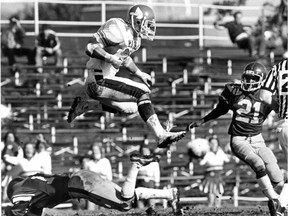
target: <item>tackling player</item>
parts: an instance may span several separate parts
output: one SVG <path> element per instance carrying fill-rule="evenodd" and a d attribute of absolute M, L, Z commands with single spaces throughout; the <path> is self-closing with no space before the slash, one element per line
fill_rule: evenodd
<path fill-rule="evenodd" d="M 82 198 L 86 199 L 100 206 L 111 209 L 115 209 L 121 211 L 129 211 L 132 207 L 133 203 L 140 199 L 152 199 L 150 198 L 167 199 L 170 203 L 175 215 L 182 215 L 182 210 L 179 203 L 179 191 L 177 188 L 163 189 L 155 189 L 139 187 L 135 189 L 136 179 L 140 167 L 147 165 L 151 162 L 157 160 L 157 158 L 151 155 L 145 155 L 143 156 L 135 154 L 130 155 L 131 166 L 122 188 L 116 184 L 106 179 L 101 178 L 99 174 L 86 170 L 81 170 L 75 173 L 70 176 L 66 175 L 50 175 L 38 174 L 25 178 L 19 177 L 14 179 L 9 183 L 7 193 L 9 198 L 13 205 L 12 207 L 6 207 L 5 212 L 6 216 L 39 216 L 42 214 L 43 208 L 52 208 L 59 204 L 75 198 L 79 199 Z"/>
<path fill-rule="evenodd" d="M 241 84 L 227 84 L 219 98 L 219 101 L 215 109 L 214 109 L 199 121 L 193 122 L 187 127 L 190 128 L 197 127 L 208 121 L 215 119 L 222 115 L 226 114 L 230 110 L 232 110 L 233 114 L 232 120 L 228 132 L 231 135 L 230 142 L 231 149 L 236 156 L 250 166 L 256 174 L 257 181 L 265 196 L 271 199 L 277 199 L 279 195 L 275 192 L 271 182 L 278 186 L 284 184 L 283 175 L 277 163 L 277 159 L 271 150 L 265 144 L 262 134 L 262 124 L 272 109 L 271 107 L 261 102 L 259 96 L 261 84 L 264 78 L 266 71 L 265 66 L 259 63 L 251 62 L 245 66 L 242 76 Z"/>
<path fill-rule="evenodd" d="M 150 7 L 143 5 L 135 5 L 129 10 L 126 22 L 120 18 L 114 18 L 110 19 L 100 27 L 98 31 L 93 36 L 94 42 L 88 44 L 86 48 L 86 53 L 90 58 L 86 65 L 89 74 L 85 82 L 85 96 L 75 98 L 68 115 L 68 123 L 72 122 L 75 118 L 88 110 L 101 108 L 105 111 L 111 112 L 134 113 L 138 111 L 141 117 L 155 134 L 158 143 L 158 147 L 163 148 L 167 147 L 167 145 L 179 140 L 185 136 L 185 131 L 174 133 L 166 131 L 161 125 L 150 100 L 150 92 L 151 76 L 141 71 L 134 63 L 130 55 L 139 49 L 141 45 L 141 39 L 153 40 L 155 35 L 156 28 L 154 12 Z M 116 76 L 116 75 L 122 65 L 126 68 L 136 77 L 140 78 L 141 82 L 136 82 L 128 78 Z"/>
<path fill-rule="evenodd" d="M 275 106 L 276 105 L 278 109 L 278 115 L 279 119 L 278 126 L 278 139 L 281 146 L 284 152 L 286 159 L 286 165 L 287 165 L 286 169 L 288 169 L 288 163 L 287 159 L 288 151 L 288 63 L 287 59 L 282 61 L 278 64 L 273 66 L 269 72 L 266 78 L 261 87 L 260 94 L 260 99 L 269 105 Z M 278 199 L 268 201 L 268 205 L 271 216 L 278 216 L 283 215 L 285 208 L 288 204 L 288 185 L 287 180 Z M 276 100 L 271 96 L 276 93 Z"/>

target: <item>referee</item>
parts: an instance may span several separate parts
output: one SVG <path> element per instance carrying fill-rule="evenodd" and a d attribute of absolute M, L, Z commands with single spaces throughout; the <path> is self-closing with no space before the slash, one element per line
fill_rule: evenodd
<path fill-rule="evenodd" d="M 261 87 L 260 95 L 260 99 L 265 102 L 273 106 L 277 106 L 279 120 L 278 123 L 278 136 L 280 144 L 284 152 L 286 158 L 287 168 L 288 166 L 288 60 L 286 59 L 275 65 L 274 65 L 268 74 Z M 279 199 L 273 200 L 269 200 L 268 205 L 271 216 L 283 215 L 285 208 L 288 204 L 288 184 L 287 179 L 280 194 Z M 274 95 L 276 96 L 274 99 Z"/>

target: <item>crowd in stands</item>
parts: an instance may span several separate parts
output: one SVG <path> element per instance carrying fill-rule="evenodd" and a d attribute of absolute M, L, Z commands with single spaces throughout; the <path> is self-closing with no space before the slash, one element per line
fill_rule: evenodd
<path fill-rule="evenodd" d="M 238 48 L 248 50 L 249 56 L 257 57 L 265 57 L 267 49 L 272 50 L 281 47 L 284 49 L 283 53 L 283 57 L 287 58 L 288 54 L 287 47 L 287 4 L 285 0 L 281 0 L 281 3 L 276 8 L 272 3 L 268 2 L 263 4 L 263 13 L 254 25 L 246 25 L 242 22 L 243 14 L 241 11 L 235 11 L 232 15 L 230 10 L 227 10 L 227 13 L 220 13 L 214 24 L 216 29 L 220 29 L 227 28 L 230 38 L 232 43 L 237 45 Z M 32 65 L 37 67 L 36 72 L 43 73 L 43 62 L 48 57 L 54 57 L 54 63 L 60 72 L 63 65 L 61 43 L 55 31 L 52 30 L 49 25 L 44 24 L 35 39 L 35 48 L 25 47 L 25 30 L 22 26 L 18 16 L 11 16 L 9 19 L 9 26 L 2 31 L 1 42 L 2 54 L 7 57 L 9 66 L 11 67 L 11 73 L 14 74 L 17 68 L 16 56 L 26 56 L 28 61 L 28 65 Z"/>
<path fill-rule="evenodd" d="M 11 67 L 10 71 L 13 76 L 18 69 L 16 58 L 18 56 L 26 56 L 28 61 L 28 65 L 37 67 L 36 72 L 41 73 L 43 72 L 43 58 L 51 57 L 55 57 L 55 64 L 58 68 L 62 66 L 62 57 L 61 44 L 56 32 L 51 29 L 49 25 L 42 25 L 41 30 L 39 34 L 35 40 L 35 48 L 28 48 L 24 46 L 26 33 L 20 22 L 19 16 L 11 16 L 9 19 L 9 26 L 2 32 L 1 39 L 1 47 L 3 55 L 7 57 L 9 66 Z"/>
<path fill-rule="evenodd" d="M 23 177 L 31 175 L 38 173 L 51 174 L 52 172 L 52 162 L 50 154 L 51 152 L 51 148 L 47 141 L 44 138 L 42 134 L 38 135 L 35 140 L 31 139 L 32 140 L 23 144 L 19 141 L 15 133 L 9 130 L 5 135 L 3 139 L 1 150 L 1 158 L 2 194 L 2 201 L 5 201 L 6 197 L 6 188 L 9 182 L 14 178 L 18 176 L 23 176 Z"/>
<path fill-rule="evenodd" d="M 258 57 L 265 57 L 267 49 L 272 50 L 280 47 L 284 48 L 283 57 L 287 58 L 288 54 L 287 49 L 287 3 L 285 3 L 285 0 L 282 0 L 279 6 L 275 7 L 272 3 L 268 2 L 263 4 L 263 13 L 254 25 L 246 25 L 242 23 L 243 13 L 239 11 L 234 12 L 232 17 L 230 11 L 226 11 L 228 12 L 220 15 L 214 23 L 216 29 L 228 28 L 227 29 L 232 43 L 237 45 L 238 48 L 248 50 L 249 56 Z"/>

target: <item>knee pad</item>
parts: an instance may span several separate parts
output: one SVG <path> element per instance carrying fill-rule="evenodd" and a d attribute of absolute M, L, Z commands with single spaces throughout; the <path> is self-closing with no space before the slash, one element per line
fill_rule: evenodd
<path fill-rule="evenodd" d="M 145 93 L 141 95 L 138 100 L 137 102 L 140 106 L 143 102 L 144 103 L 148 101 L 150 102 L 151 101 L 150 96 L 148 93 Z"/>
<path fill-rule="evenodd" d="M 264 166 L 258 166 L 260 167 L 256 167 L 255 174 L 256 172 L 256 179 L 258 179 L 266 175 L 266 173 L 267 175 L 266 170 Z"/>
<path fill-rule="evenodd" d="M 265 175 L 266 175 L 265 165 L 261 157 L 254 153 L 252 153 L 248 155 L 245 160 L 250 166 L 256 174 L 256 177 L 259 178 Z"/>

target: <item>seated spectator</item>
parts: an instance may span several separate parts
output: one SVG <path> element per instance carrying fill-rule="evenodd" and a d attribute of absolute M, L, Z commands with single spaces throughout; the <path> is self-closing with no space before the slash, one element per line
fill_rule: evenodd
<path fill-rule="evenodd" d="M 32 49 L 27 48 L 23 47 L 25 36 L 25 31 L 21 25 L 18 17 L 17 16 L 13 16 L 9 18 L 9 25 L 7 29 L 2 32 L 1 39 L 1 45 L 2 51 L 4 56 L 7 56 L 8 60 L 8 64 L 12 67 L 11 70 L 12 76 L 16 72 L 17 68 L 15 57 L 16 56 L 27 56 L 29 66 L 30 65 L 34 65 L 35 63 L 35 57 L 34 50 Z"/>
<path fill-rule="evenodd" d="M 42 73 L 43 71 L 43 57 L 49 57 L 54 56 L 55 60 L 55 65 L 58 67 L 62 67 L 63 64 L 62 59 L 62 52 L 60 47 L 61 45 L 60 41 L 55 31 L 51 30 L 48 25 L 42 25 L 41 31 L 40 32 L 36 40 L 36 62 L 37 72 Z"/>
<path fill-rule="evenodd" d="M 284 48 L 283 58 L 288 58 L 287 41 L 288 29 L 288 25 L 287 21 L 288 21 L 287 17 L 288 13 L 288 7 L 287 9 L 288 4 L 286 0 L 281 0 L 280 4 L 279 5 L 276 9 L 276 11 L 273 17 L 273 22 L 277 27 L 279 31 L 279 37 L 281 38 L 282 42 L 283 50 Z"/>
<path fill-rule="evenodd" d="M 274 5 L 271 3 L 267 2 L 263 4 L 263 13 L 256 23 L 253 29 L 253 34 L 256 39 L 256 45 L 258 48 L 260 57 L 265 55 L 266 48 L 271 50 L 282 45 L 282 42 L 280 36 L 279 28 L 274 17 L 276 11 Z"/>
<path fill-rule="evenodd" d="M 98 142 L 95 142 L 91 147 L 90 151 L 88 152 L 88 156 L 89 158 L 84 159 L 83 162 L 83 168 L 89 170 L 90 170 L 99 174 L 105 179 L 112 180 L 112 170 L 110 161 L 106 158 L 104 156 L 101 151 L 102 143 Z"/>
<path fill-rule="evenodd" d="M 35 144 L 36 153 L 34 157 L 38 157 L 38 160 L 42 162 L 41 165 L 42 163 L 41 167 L 44 174 L 51 174 L 52 172 L 52 162 L 50 154 L 51 152 L 50 147 L 51 149 L 51 147 L 45 139 L 43 135 L 41 134 L 40 133 L 37 137 L 37 140 Z"/>
<path fill-rule="evenodd" d="M 2 177 L 1 181 L 2 195 L 1 197 L 4 202 L 7 198 L 6 191 L 8 183 L 11 181 L 11 177 L 7 174 L 19 160 L 23 158 L 23 151 L 20 145 L 19 146 L 19 142 L 18 138 L 14 132 L 10 131 L 8 131 L 4 136 L 1 143 L 2 143 L 1 152 L 1 175 Z"/>
<path fill-rule="evenodd" d="M 98 142 L 96 142 L 90 147 L 90 151 L 88 153 L 88 158 L 83 159 L 83 169 L 89 170 L 94 172 L 100 175 L 103 179 L 107 180 L 112 181 L 112 170 L 110 161 L 106 158 L 104 156 L 101 151 L 102 149 L 102 143 Z M 90 202 L 87 202 L 87 209 L 91 210 L 95 210 L 96 207 L 98 207 L 94 204 Z"/>
<path fill-rule="evenodd" d="M 43 173 L 43 159 L 34 155 L 36 154 L 35 144 L 31 142 L 27 142 L 24 146 L 23 148 L 24 154 L 24 158 L 18 160 L 14 167 L 13 166 L 12 170 L 7 173 L 9 175 L 13 177 L 11 178 L 14 178 L 18 176 L 23 176 L 23 177 L 31 175 L 38 173 Z"/>
<path fill-rule="evenodd" d="M 251 26 L 244 26 L 242 23 L 242 19 L 243 15 L 242 12 L 238 11 L 233 14 L 234 20 L 232 21 L 226 21 L 222 19 L 215 22 L 214 24 L 215 28 L 220 29 L 227 28 L 229 35 L 230 38 L 233 44 L 237 44 L 237 46 L 241 49 L 248 49 L 249 53 L 249 56 L 253 56 L 257 54 L 257 52 L 255 48 L 255 39 L 252 34 L 251 36 L 251 31 L 248 29 L 251 29 Z"/>
<path fill-rule="evenodd" d="M 136 183 L 136 187 L 142 187 L 158 189 L 160 185 L 160 167 L 158 162 L 154 161 L 147 165 L 140 168 L 138 173 Z M 141 209 L 144 208 L 149 207 L 154 208 L 156 200 L 154 199 L 151 199 L 147 200 L 138 200 L 137 203 L 137 207 Z M 147 147 L 143 147 L 140 151 L 141 156 L 142 155 L 151 155 L 151 150 Z"/>
<path fill-rule="evenodd" d="M 219 140 L 216 136 L 212 136 L 208 141 L 209 141 L 210 151 L 206 153 L 206 154 L 202 160 L 200 161 L 200 165 L 205 166 L 205 173 L 206 171 L 204 182 L 203 180 L 201 189 L 208 195 L 208 206 L 210 207 L 214 206 L 219 207 L 221 206 L 221 198 L 224 192 L 223 180 L 222 178 L 223 166 L 225 162 L 229 162 L 229 158 L 228 157 L 224 152 L 219 145 Z"/>
<path fill-rule="evenodd" d="M 2 151 L 1 154 L 1 158 L 4 163 L 5 167 L 3 171 L 5 172 L 11 170 L 12 166 L 13 166 L 17 163 L 18 159 L 14 160 L 14 158 L 17 158 L 22 159 L 23 157 L 23 151 L 20 145 L 19 144 L 19 140 L 15 133 L 11 131 L 9 131 L 4 135 L 3 140 L 4 146 Z"/>

